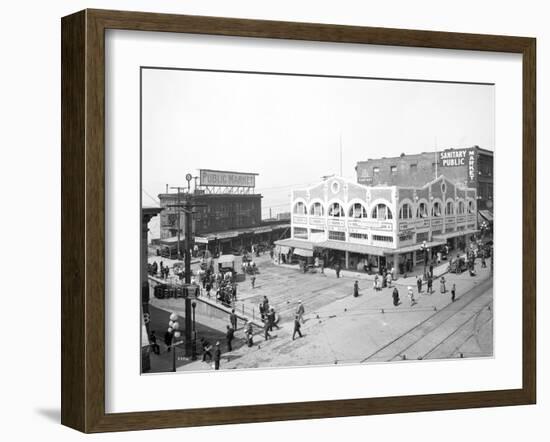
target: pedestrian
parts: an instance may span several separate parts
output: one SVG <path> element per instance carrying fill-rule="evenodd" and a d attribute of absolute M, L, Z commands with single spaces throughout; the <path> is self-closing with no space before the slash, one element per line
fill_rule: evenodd
<path fill-rule="evenodd" d="M 157 341 L 156 335 L 154 329 L 152 332 L 151 330 L 150 338 L 149 338 L 151 350 L 152 350 L 154 354 L 159 355 L 160 353 L 160 349 L 158 344 Z"/>
<path fill-rule="evenodd" d="M 237 301 L 237 288 L 238 286 L 236 282 L 235 281 L 232 285 L 232 297 L 233 301 Z"/>
<path fill-rule="evenodd" d="M 301 327 L 300 320 L 298 316 L 297 314 L 294 321 L 294 328 L 292 338 L 293 341 L 297 332 L 300 337 L 303 337 L 300 329 Z"/>
<path fill-rule="evenodd" d="M 164 341 L 167 348 L 167 352 L 170 352 L 173 339 L 173 335 L 172 330 L 171 328 L 168 328 L 164 336 Z"/>
<path fill-rule="evenodd" d="M 353 291 L 353 295 L 354 297 L 358 297 L 359 295 L 359 290 L 358 281 L 356 280 L 354 284 Z"/>
<path fill-rule="evenodd" d="M 270 255 L 270 259 L 273 260 L 274 256 L 274 253 L 273 248 L 270 248 L 269 255 Z"/>
<path fill-rule="evenodd" d="M 321 274 L 325 275 L 324 274 L 324 260 L 322 257 L 319 261 L 320 268 L 321 270 Z"/>
<path fill-rule="evenodd" d="M 408 297 L 410 302 L 410 306 L 414 306 L 416 304 L 416 300 L 415 300 L 413 291 L 411 286 L 408 286 Z"/>
<path fill-rule="evenodd" d="M 378 274 L 376 274 L 374 279 L 373 286 L 374 290 L 377 291 L 379 290 L 379 278 Z"/>
<path fill-rule="evenodd" d="M 264 322 L 265 318 L 266 313 L 265 308 L 263 303 L 262 301 L 259 305 L 259 311 L 262 322 L 263 320 Z"/>
<path fill-rule="evenodd" d="M 305 308 L 301 300 L 298 301 L 298 306 L 296 311 L 296 315 L 301 323 L 305 323 L 304 316 L 305 312 Z"/>
<path fill-rule="evenodd" d="M 270 324 L 269 318 L 266 315 L 264 322 L 264 338 L 266 341 L 271 338 L 271 335 L 269 334 Z"/>
<path fill-rule="evenodd" d="M 278 319 L 276 314 L 274 308 L 270 308 L 270 311 L 268 315 L 268 319 L 270 322 L 270 331 L 272 331 L 273 327 L 276 327 L 279 331 L 280 327 L 278 325 Z"/>
<path fill-rule="evenodd" d="M 455 301 L 456 293 L 456 286 L 454 282 L 451 290 L 451 301 L 453 302 Z"/>
<path fill-rule="evenodd" d="M 430 275 L 433 275 L 433 263 L 430 263 L 429 270 Z"/>
<path fill-rule="evenodd" d="M 255 288 L 256 276 L 254 275 L 252 275 L 251 280 L 251 286 L 253 290 Z"/>
<path fill-rule="evenodd" d="M 433 279 L 431 274 L 428 274 L 427 287 L 427 293 L 431 295 L 433 292 L 432 287 L 433 283 Z"/>
<path fill-rule="evenodd" d="M 203 355 L 202 356 L 202 361 L 206 363 L 206 360 L 207 356 L 210 362 L 212 359 L 212 355 L 211 351 L 212 347 L 209 342 L 205 339 L 201 337 L 201 343 Z"/>
<path fill-rule="evenodd" d="M 417 277 L 417 282 L 416 280 L 418 292 L 420 294 L 422 291 L 422 279 L 419 274 Z"/>
<path fill-rule="evenodd" d="M 444 276 L 441 276 L 440 281 L 440 290 L 441 294 L 445 294 L 446 292 L 446 281 Z"/>
<path fill-rule="evenodd" d="M 214 352 L 214 366 L 215 370 L 219 370 L 220 366 L 221 352 L 219 340 L 217 343 L 216 341 L 216 346 Z"/>
<path fill-rule="evenodd" d="M 391 288 L 392 278 L 392 273 L 390 272 L 388 272 L 386 278 L 386 284 L 388 288 Z"/>
<path fill-rule="evenodd" d="M 394 289 L 392 293 L 393 303 L 394 306 L 398 306 L 400 302 L 399 299 L 399 292 L 397 288 L 398 287 L 394 287 Z"/>
<path fill-rule="evenodd" d="M 253 332 L 252 323 L 247 320 L 244 327 L 246 340 L 248 347 L 252 347 L 253 343 Z"/>
<path fill-rule="evenodd" d="M 232 351 L 232 342 L 234 338 L 234 329 L 231 325 L 227 325 L 226 328 L 227 329 L 226 334 L 227 351 L 230 352 Z"/>
<path fill-rule="evenodd" d="M 338 264 L 337 262 L 335 269 L 336 273 L 336 277 L 339 278 L 340 278 L 341 267 L 339 262 Z"/>
<path fill-rule="evenodd" d="M 237 316 L 235 312 L 235 311 L 234 307 L 231 311 L 229 320 L 230 318 L 231 327 L 235 330 L 237 330 Z"/>
<path fill-rule="evenodd" d="M 267 315 L 267 313 L 269 310 L 269 301 L 267 297 L 267 296 L 264 295 L 262 303 L 263 303 L 264 311 Z"/>
<path fill-rule="evenodd" d="M 438 265 L 441 264 L 442 259 L 442 255 L 441 251 L 438 251 L 437 254 L 437 263 Z"/>

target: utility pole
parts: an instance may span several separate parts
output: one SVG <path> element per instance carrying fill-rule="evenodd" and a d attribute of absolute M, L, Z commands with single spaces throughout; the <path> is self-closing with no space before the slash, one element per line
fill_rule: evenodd
<path fill-rule="evenodd" d="M 177 204 L 173 205 L 169 205 L 169 207 L 173 207 L 177 208 L 177 212 L 178 216 L 177 221 L 177 259 L 181 261 L 181 250 L 180 246 L 181 238 L 181 209 L 183 206 L 181 203 L 181 190 L 186 188 L 177 186 L 175 187 L 171 187 L 171 189 L 176 189 L 178 193 L 177 194 Z"/>
<path fill-rule="evenodd" d="M 195 207 L 204 207 L 205 205 L 194 204 L 192 200 L 192 195 L 188 192 L 184 196 L 183 204 L 180 199 L 182 187 L 174 187 L 178 192 L 178 203 L 168 207 L 177 207 L 178 211 L 178 257 L 180 257 L 180 225 L 179 221 L 181 212 L 183 212 L 185 217 L 184 256 L 184 280 L 187 287 L 191 284 L 191 254 L 193 230 L 192 222 Z M 192 304 L 187 292 L 185 298 L 185 356 L 192 356 Z M 188 190 L 190 189 L 190 182 L 192 178 L 190 174 L 187 174 L 186 178 L 188 182 Z"/>

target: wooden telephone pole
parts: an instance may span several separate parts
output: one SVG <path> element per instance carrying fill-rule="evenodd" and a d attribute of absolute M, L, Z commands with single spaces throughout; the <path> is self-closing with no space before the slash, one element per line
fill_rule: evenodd
<path fill-rule="evenodd" d="M 205 205 L 193 203 L 192 195 L 190 193 L 190 183 L 192 176 L 187 173 L 186 178 L 188 182 L 187 193 L 183 193 L 183 202 L 181 198 L 182 194 L 181 191 L 185 187 L 171 187 L 178 190 L 178 195 L 177 204 L 169 205 L 169 207 L 177 208 L 178 214 L 178 232 L 177 249 L 178 259 L 181 259 L 180 236 L 181 232 L 180 221 L 182 211 L 185 217 L 184 224 L 185 229 L 184 242 L 184 276 L 185 284 L 188 285 L 191 283 L 191 250 L 194 241 L 192 224 L 193 220 L 194 209 L 198 207 L 204 207 Z M 185 356 L 192 356 L 192 311 L 191 300 L 186 293 L 185 300 Z"/>

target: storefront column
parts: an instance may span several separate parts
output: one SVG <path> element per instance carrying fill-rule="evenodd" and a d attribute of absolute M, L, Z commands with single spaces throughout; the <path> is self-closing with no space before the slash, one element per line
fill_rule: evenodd
<path fill-rule="evenodd" d="M 416 266 L 417 262 L 417 258 L 416 254 L 417 255 L 416 251 L 413 251 L 412 253 L 413 269 Z"/>
<path fill-rule="evenodd" d="M 345 266 L 347 270 L 349 267 L 349 253 L 347 250 L 345 253 Z"/>
<path fill-rule="evenodd" d="M 395 271 L 395 273 L 398 273 L 399 271 L 399 255 L 400 254 L 396 253 L 394 254 L 393 255 L 393 267 Z"/>

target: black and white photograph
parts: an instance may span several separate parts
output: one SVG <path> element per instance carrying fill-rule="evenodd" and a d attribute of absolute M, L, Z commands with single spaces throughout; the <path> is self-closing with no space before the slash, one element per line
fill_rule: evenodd
<path fill-rule="evenodd" d="M 493 162 L 495 150 L 495 85 L 412 78 L 377 78 L 287 73 L 231 71 L 151 66 L 141 68 L 140 109 L 141 179 L 141 294 L 141 374 L 157 373 L 265 369 L 353 364 L 392 363 L 428 364 L 441 359 L 493 358 L 493 248 Z"/>

